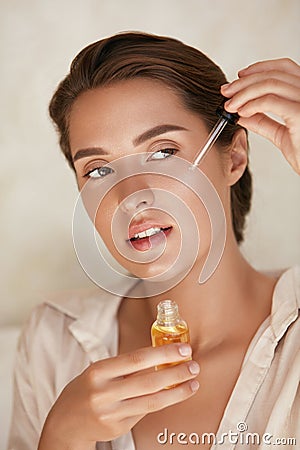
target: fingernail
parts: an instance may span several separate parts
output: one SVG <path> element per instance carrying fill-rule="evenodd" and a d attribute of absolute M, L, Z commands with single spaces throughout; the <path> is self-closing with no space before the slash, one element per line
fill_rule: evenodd
<path fill-rule="evenodd" d="M 227 89 L 230 85 L 230 83 L 225 83 L 227 84 L 223 84 L 221 87 L 221 89 L 226 91 Z"/>
<path fill-rule="evenodd" d="M 236 106 L 232 100 L 229 100 L 225 102 L 224 107 L 226 111 L 231 112 L 235 112 L 237 111 Z"/>
<path fill-rule="evenodd" d="M 181 356 L 190 356 L 192 352 L 192 350 L 190 346 L 191 345 L 186 344 L 182 344 L 180 345 L 178 350 Z"/>
<path fill-rule="evenodd" d="M 190 383 L 190 385 L 192 392 L 196 392 L 199 388 L 199 382 L 196 380 L 192 380 Z"/>
<path fill-rule="evenodd" d="M 189 370 L 191 374 L 195 375 L 199 373 L 200 369 L 200 368 L 197 362 L 193 361 L 189 363 Z"/>

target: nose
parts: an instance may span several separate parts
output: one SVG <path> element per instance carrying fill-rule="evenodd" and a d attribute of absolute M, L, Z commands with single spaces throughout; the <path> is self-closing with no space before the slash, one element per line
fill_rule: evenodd
<path fill-rule="evenodd" d="M 154 193 L 150 187 L 144 184 L 140 183 L 136 184 L 125 182 L 122 188 L 122 196 L 120 199 L 120 207 L 123 212 L 128 213 L 134 213 L 143 208 L 152 206 L 154 202 Z"/>

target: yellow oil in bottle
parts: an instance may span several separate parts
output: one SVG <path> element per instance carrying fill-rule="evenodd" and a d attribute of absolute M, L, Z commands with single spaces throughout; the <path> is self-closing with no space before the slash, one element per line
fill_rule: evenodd
<path fill-rule="evenodd" d="M 157 318 L 151 328 L 151 332 L 152 346 L 155 347 L 178 342 L 185 343 L 189 343 L 190 341 L 189 331 L 187 323 L 180 317 L 178 310 L 178 305 L 174 302 L 170 300 L 162 300 L 157 307 Z M 156 369 L 162 369 L 162 368 L 180 364 L 179 361 L 158 366 Z M 184 361 L 190 360 L 190 357 Z"/>

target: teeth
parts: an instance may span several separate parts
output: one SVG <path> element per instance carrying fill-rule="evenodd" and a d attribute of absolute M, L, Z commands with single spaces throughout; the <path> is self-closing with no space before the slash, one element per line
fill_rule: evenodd
<path fill-rule="evenodd" d="M 134 239 L 149 237 L 158 233 L 161 231 L 161 228 L 156 227 L 152 227 L 142 232 L 138 233 L 134 235 Z"/>
<path fill-rule="evenodd" d="M 148 237 L 153 235 L 156 234 L 161 231 L 161 229 L 157 227 L 153 228 L 151 228 L 147 230 L 146 229 L 146 234 Z"/>

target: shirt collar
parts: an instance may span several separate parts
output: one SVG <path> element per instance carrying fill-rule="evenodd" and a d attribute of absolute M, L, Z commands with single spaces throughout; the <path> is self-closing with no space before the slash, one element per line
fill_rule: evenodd
<path fill-rule="evenodd" d="M 114 323 L 120 303 L 129 290 L 128 286 L 123 291 L 123 295 L 116 295 L 99 288 L 85 290 L 67 291 L 58 297 L 47 298 L 46 303 L 73 319 L 69 327 L 69 329 L 76 339 L 89 354 L 95 348 L 100 349 L 102 345 L 102 353 L 105 352 L 103 346 L 106 340 L 107 334 L 112 331 L 112 323 Z M 296 320 L 299 314 L 300 302 L 300 266 L 296 266 L 284 272 L 280 277 L 274 289 L 270 321 L 270 325 L 275 339 L 278 342 L 292 322 Z"/>
<path fill-rule="evenodd" d="M 113 294 L 100 288 L 82 289 L 62 292 L 58 295 L 48 295 L 45 301 L 46 304 L 56 309 L 66 316 L 72 319 L 68 326 L 69 330 L 77 341 L 90 356 L 91 361 L 110 356 L 108 352 L 107 344 L 111 337 L 111 333 L 115 331 L 112 325 L 116 323 L 117 312 L 122 299 L 126 296 L 134 284 L 137 284 L 135 279 L 133 284 L 131 281 L 130 286 L 123 286 L 118 289 L 116 285 L 114 289 L 119 291 L 120 295 Z"/>
<path fill-rule="evenodd" d="M 289 269 L 282 274 L 277 283 L 274 290 L 271 315 L 270 320 L 270 325 L 273 331 L 276 341 L 278 342 L 284 334 L 291 323 L 295 321 L 299 315 L 300 303 L 300 266 L 296 266 Z"/>

